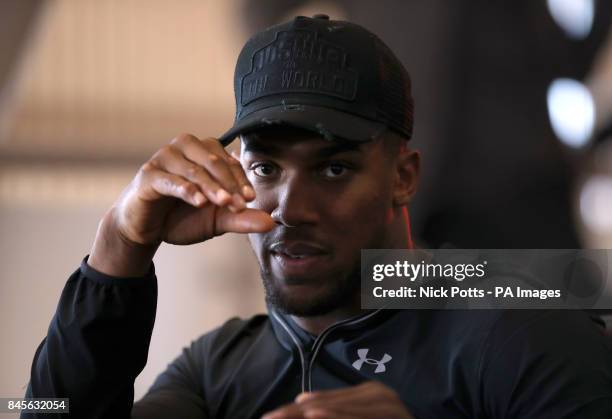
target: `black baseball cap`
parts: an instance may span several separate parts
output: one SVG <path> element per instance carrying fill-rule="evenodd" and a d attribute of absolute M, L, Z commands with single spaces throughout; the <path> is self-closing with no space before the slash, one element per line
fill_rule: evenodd
<path fill-rule="evenodd" d="M 338 138 L 353 141 L 369 141 L 388 128 L 407 139 L 411 139 L 413 122 L 413 103 L 409 74 L 394 54 L 376 35 L 354 23 L 330 20 L 325 14 L 311 17 L 299 16 L 288 22 L 268 28 L 249 39 L 238 57 L 234 79 L 236 110 L 234 125 L 218 139 L 225 147 L 238 135 L 272 125 L 287 125 L 316 132 L 328 139 Z"/>

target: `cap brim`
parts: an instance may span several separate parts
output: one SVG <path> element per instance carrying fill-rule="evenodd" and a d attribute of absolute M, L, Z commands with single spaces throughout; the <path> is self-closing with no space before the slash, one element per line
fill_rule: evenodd
<path fill-rule="evenodd" d="M 218 139 L 225 146 L 232 142 L 238 135 L 273 125 L 286 125 L 315 132 L 329 140 L 339 139 L 362 142 L 374 139 L 386 129 L 386 125 L 379 122 L 375 122 L 364 118 L 333 109 L 306 105 L 290 105 L 284 106 L 280 105 L 259 110 L 252 113 L 238 121 L 225 133 Z"/>

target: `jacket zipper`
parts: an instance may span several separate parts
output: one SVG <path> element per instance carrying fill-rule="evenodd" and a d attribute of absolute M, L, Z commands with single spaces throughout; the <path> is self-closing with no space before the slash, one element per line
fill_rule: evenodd
<path fill-rule="evenodd" d="M 289 327 L 284 321 L 276 312 L 277 311 L 272 311 L 272 314 L 275 318 L 278 321 L 297 347 L 299 352 L 301 367 L 301 386 L 302 392 L 306 392 L 306 373 L 305 375 L 306 368 L 306 364 L 304 352 L 301 345 L 298 340 Z"/>
<path fill-rule="evenodd" d="M 280 316 L 275 311 L 271 311 L 273 315 L 290 337 L 298 349 L 301 363 L 301 384 L 302 392 L 312 392 L 312 374 L 311 374 L 314 363 L 320 349 L 323 345 L 323 341 L 328 337 L 331 332 L 343 326 L 354 325 L 359 323 L 372 317 L 383 309 L 379 309 L 362 317 L 355 319 L 349 319 L 338 322 L 330 326 L 318 335 L 313 344 L 311 350 L 308 354 L 308 362 L 301 344 L 290 328 Z"/>
<path fill-rule="evenodd" d="M 354 325 L 366 320 L 372 317 L 378 313 L 382 309 L 379 309 L 364 316 L 357 319 L 348 319 L 334 324 L 325 329 L 315 340 L 312 347 L 312 355 L 310 358 L 307 370 L 306 369 L 307 377 L 307 391 L 312 391 L 312 369 L 316 358 L 320 349 L 323 345 L 323 341 L 330 335 L 332 331 L 336 330 L 341 327 L 345 326 Z"/>

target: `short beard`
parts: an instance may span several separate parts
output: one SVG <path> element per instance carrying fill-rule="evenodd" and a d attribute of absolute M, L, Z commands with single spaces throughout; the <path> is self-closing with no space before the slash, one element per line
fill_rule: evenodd
<path fill-rule="evenodd" d="M 266 301 L 269 305 L 286 314 L 301 317 L 312 317 L 325 315 L 343 306 L 360 291 L 360 268 L 358 267 L 349 274 L 339 278 L 336 275 L 327 282 L 331 286 L 323 293 L 318 295 L 313 299 L 294 299 L 290 298 L 279 290 L 275 283 L 271 273 L 260 269 L 261 276 L 263 280 Z"/>

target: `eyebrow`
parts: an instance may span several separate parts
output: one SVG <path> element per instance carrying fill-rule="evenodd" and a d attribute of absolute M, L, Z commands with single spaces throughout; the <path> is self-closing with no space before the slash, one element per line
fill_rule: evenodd
<path fill-rule="evenodd" d="M 319 158 L 324 158 L 332 156 L 336 154 L 347 152 L 362 152 L 361 147 L 362 143 L 358 142 L 341 141 L 343 142 L 337 142 L 317 149 L 313 154 Z M 264 154 L 275 156 L 282 154 L 282 148 L 275 144 L 267 143 L 257 139 L 252 138 L 244 140 L 245 146 L 244 151 L 253 153 Z"/>

